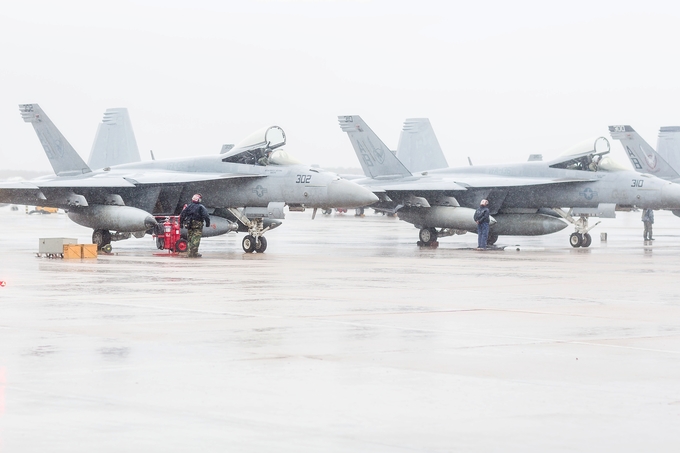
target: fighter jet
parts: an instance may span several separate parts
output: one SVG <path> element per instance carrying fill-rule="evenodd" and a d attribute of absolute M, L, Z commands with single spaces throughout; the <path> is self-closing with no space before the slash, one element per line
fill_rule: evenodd
<path fill-rule="evenodd" d="M 141 161 L 129 114 L 127 108 L 110 108 L 105 111 L 102 121 L 98 126 L 95 138 L 88 161 L 88 167 L 93 168 L 101 168 Z M 225 234 L 231 231 L 248 232 L 248 226 L 244 224 L 227 210 L 221 209 L 218 213 L 216 225 L 224 225 L 223 218 L 227 220 L 227 228 L 220 228 L 204 227 L 203 236 L 210 237 Z M 263 218 L 263 228 L 269 231 L 276 228 L 283 223 L 279 220 L 268 218 Z M 235 146 L 234 144 L 224 144 L 219 153 L 224 154 Z M 163 249 L 164 245 L 160 237 L 156 239 L 158 248 Z M 187 229 L 182 227 L 181 231 L 183 239 L 187 237 Z M 57 142 L 50 142 L 50 146 L 57 147 Z M 151 152 L 152 160 L 155 160 L 153 152 Z M 46 139 L 53 138 L 47 134 Z"/>
<path fill-rule="evenodd" d="M 38 205 L 67 209 L 69 218 L 80 225 L 93 229 L 93 242 L 102 248 L 113 240 L 128 239 L 132 234 L 139 237 L 154 230 L 157 224 L 155 216 L 178 215 L 194 193 L 202 193 L 204 204 L 212 214 L 211 229 L 229 231 L 234 226 L 219 215 L 227 211 L 248 227 L 248 233 L 242 243 L 245 252 L 265 252 L 267 245 L 263 218 L 282 219 L 285 205 L 292 209 L 362 206 L 376 201 L 377 197 L 366 189 L 330 173 L 311 168 L 296 161 L 281 148 L 286 142 L 285 133 L 277 126 L 265 128 L 251 135 L 226 154 L 122 164 L 93 170 L 89 167 L 61 134 L 36 103 L 20 105 L 21 118 L 33 125 L 56 175 L 25 182 L 0 183 L 0 202 Z M 268 165 L 255 165 L 251 158 L 269 153 Z"/>
<path fill-rule="evenodd" d="M 388 149 L 359 116 L 339 116 L 341 130 L 347 132 L 367 178 L 354 180 L 373 191 L 382 201 L 376 207 L 396 212 L 399 217 L 419 228 L 419 245 L 436 245 L 437 238 L 477 230 L 472 214 L 482 199 L 489 199 L 494 224 L 490 228 L 489 243 L 494 244 L 500 235 L 542 235 L 562 230 L 567 225 L 560 217 L 574 225 L 575 231 L 568 240 L 573 247 L 588 247 L 593 241 L 588 232 L 596 225 L 589 226 L 589 216 L 614 217 L 616 210 L 628 210 L 637 207 L 657 209 L 677 209 L 680 205 L 680 186 L 647 174 L 642 174 L 625 169 L 607 156 L 610 150 L 608 139 L 601 137 L 586 141 L 568 150 L 561 156 L 551 161 L 532 161 L 523 163 L 500 165 L 482 165 L 411 172 Z"/>

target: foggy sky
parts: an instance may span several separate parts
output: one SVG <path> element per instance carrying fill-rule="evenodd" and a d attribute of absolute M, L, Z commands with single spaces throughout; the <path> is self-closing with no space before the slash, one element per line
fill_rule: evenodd
<path fill-rule="evenodd" d="M 223 143 L 236 143 L 256 129 L 275 124 L 286 130 L 289 152 L 303 162 L 330 167 L 359 167 L 350 143 L 337 124 L 337 115 L 360 114 L 389 147 L 395 150 L 404 118 L 429 117 L 451 166 L 466 165 L 469 155 L 475 164 L 524 161 L 531 152 L 550 158 L 589 136 L 608 135 L 607 125 L 630 124 L 654 147 L 659 126 L 680 125 L 678 108 L 680 71 L 676 49 L 680 38 L 680 7 L 673 2 L 591 1 L 554 2 L 524 1 L 511 2 L 262 0 L 256 1 L 161 1 L 155 0 L 106 2 L 40 0 L 7 4 L 0 12 L 0 91 L 0 169 L 52 170 L 33 129 L 19 116 L 18 103 L 38 103 L 85 160 L 89 154 L 96 130 L 106 108 L 128 107 L 143 160 L 148 160 L 151 148 L 157 159 L 218 153 Z M 628 165 L 617 141 L 611 144 L 621 162 Z"/>

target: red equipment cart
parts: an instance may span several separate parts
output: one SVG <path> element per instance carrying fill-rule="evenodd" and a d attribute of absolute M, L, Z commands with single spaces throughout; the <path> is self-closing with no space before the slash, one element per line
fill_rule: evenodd
<path fill-rule="evenodd" d="M 153 237 L 156 239 L 156 245 L 159 250 L 167 250 L 171 253 L 175 253 L 186 252 L 188 249 L 188 243 L 186 239 L 182 238 L 181 233 L 181 228 L 179 220 L 179 216 L 165 216 L 156 218 L 156 219 L 163 232 L 159 229 L 158 233 L 154 233 Z"/>

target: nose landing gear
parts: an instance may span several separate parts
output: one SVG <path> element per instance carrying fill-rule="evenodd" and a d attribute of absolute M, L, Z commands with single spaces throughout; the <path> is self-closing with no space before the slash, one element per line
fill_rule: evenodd
<path fill-rule="evenodd" d="M 572 211 L 570 208 L 569 212 L 564 212 L 562 209 L 556 208 L 552 209 L 574 226 L 576 231 L 570 235 L 569 240 L 570 245 L 575 248 L 583 247 L 586 248 L 592 244 L 592 237 L 588 232 L 600 223 L 599 221 L 591 226 L 588 225 L 589 216 L 585 214 L 580 215 L 577 220 L 571 215 Z"/>
<path fill-rule="evenodd" d="M 263 234 L 270 229 L 270 227 L 264 228 L 262 218 L 258 218 L 250 219 L 239 210 L 234 208 L 227 209 L 244 225 L 248 228 L 248 235 L 245 236 L 242 241 L 242 247 L 245 253 L 251 253 L 255 252 L 260 253 L 264 253 L 267 247 L 267 241 Z"/>

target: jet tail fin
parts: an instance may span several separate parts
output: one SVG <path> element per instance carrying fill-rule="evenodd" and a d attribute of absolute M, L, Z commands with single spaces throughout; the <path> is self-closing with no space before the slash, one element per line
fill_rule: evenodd
<path fill-rule="evenodd" d="M 631 163 L 636 170 L 654 175 L 663 179 L 674 179 L 680 177 L 680 175 L 629 125 L 622 125 L 620 126 L 609 126 L 610 134 L 612 138 L 620 141 Z"/>
<path fill-rule="evenodd" d="M 32 124 L 37 135 L 54 170 L 57 175 L 90 173 L 92 171 L 47 116 L 37 104 L 21 104 L 20 109 L 21 115 L 24 121 Z"/>
<path fill-rule="evenodd" d="M 137 144 L 128 112 L 126 108 L 112 108 L 106 110 L 101 123 L 99 124 L 94 142 L 88 160 L 88 165 L 92 168 L 102 168 L 120 164 L 140 162 L 141 160 Z"/>
<path fill-rule="evenodd" d="M 373 178 L 384 177 L 403 177 L 412 175 L 409 171 L 401 162 L 365 123 L 360 116 L 355 115 L 353 116 L 339 116 L 338 119 L 342 130 L 347 133 L 353 146 L 361 165 L 365 175 Z"/>
<path fill-rule="evenodd" d="M 661 127 L 659 132 L 657 144 L 657 153 L 675 170 L 680 172 L 680 126 L 669 126 L 667 127 Z"/>
<path fill-rule="evenodd" d="M 405 120 L 399 140 L 396 157 L 412 172 L 418 172 L 426 170 L 431 170 L 443 168 L 447 168 L 448 164 L 430 122 L 428 118 L 413 118 Z"/>

